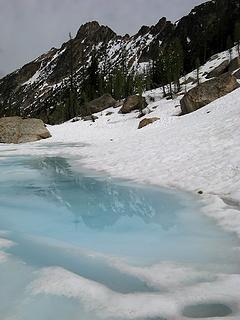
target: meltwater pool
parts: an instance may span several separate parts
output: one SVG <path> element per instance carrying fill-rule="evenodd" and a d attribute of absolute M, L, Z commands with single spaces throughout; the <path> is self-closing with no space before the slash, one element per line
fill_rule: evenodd
<path fill-rule="evenodd" d="M 219 297 L 219 287 L 239 282 L 240 265 L 239 242 L 235 236 L 222 230 L 211 220 L 202 214 L 196 199 L 192 195 L 146 186 L 142 186 L 86 171 L 77 172 L 73 170 L 67 159 L 56 157 L 14 157 L 1 158 L 0 166 L 0 320 L 49 320 L 140 319 L 179 319 L 221 317 L 225 318 L 238 312 L 238 296 L 232 296 L 228 299 Z"/>

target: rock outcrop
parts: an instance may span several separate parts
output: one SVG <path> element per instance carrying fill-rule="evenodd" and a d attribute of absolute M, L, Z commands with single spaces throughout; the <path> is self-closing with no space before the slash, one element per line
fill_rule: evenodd
<path fill-rule="evenodd" d="M 226 60 L 224 61 L 218 66 L 208 73 L 207 77 L 205 78 L 209 79 L 214 77 L 218 77 L 223 74 L 227 72 L 229 67 L 229 60 Z"/>
<path fill-rule="evenodd" d="M 134 96 L 130 96 L 125 100 L 123 105 L 119 112 L 119 113 L 126 114 L 131 112 L 135 110 L 140 110 L 144 109 L 147 105 L 146 101 L 144 97 L 140 97 L 139 95 L 132 95 Z"/>
<path fill-rule="evenodd" d="M 192 112 L 200 108 L 229 93 L 239 87 L 238 83 L 235 77 L 229 73 L 226 73 L 221 76 L 217 78 L 212 79 L 203 83 L 187 92 L 184 96 L 180 101 L 182 113 L 185 114 Z"/>
<path fill-rule="evenodd" d="M 111 95 L 107 94 L 104 95 L 98 98 L 87 103 L 82 109 L 85 116 L 91 115 L 91 114 L 100 112 L 111 107 L 114 107 L 117 102 Z"/>
<path fill-rule="evenodd" d="M 218 77 L 223 74 L 227 72 L 229 72 L 231 73 L 240 68 L 240 58 L 238 57 L 236 57 L 230 61 L 228 60 L 223 61 L 221 64 L 208 73 L 207 77 L 205 78 L 209 79 L 214 77 Z"/>
<path fill-rule="evenodd" d="M 140 121 L 138 128 L 139 129 L 140 129 L 149 125 L 161 119 L 157 117 L 152 117 L 154 118 L 146 118 Z"/>
<path fill-rule="evenodd" d="M 5 117 L 0 119 L 0 143 L 17 144 L 21 143 L 32 142 L 51 137 L 51 136 L 48 130 L 45 126 L 42 120 L 38 119 L 34 119 L 32 118 L 26 119 L 19 117 Z"/>

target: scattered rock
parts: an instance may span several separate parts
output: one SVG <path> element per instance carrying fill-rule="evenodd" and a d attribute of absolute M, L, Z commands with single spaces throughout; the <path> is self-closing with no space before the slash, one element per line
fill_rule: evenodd
<path fill-rule="evenodd" d="M 107 111 L 106 116 L 109 116 L 113 114 L 113 112 L 108 112 Z"/>
<path fill-rule="evenodd" d="M 239 57 L 235 57 L 237 58 L 232 59 L 229 65 L 228 71 L 231 72 L 232 72 L 240 68 L 240 59 Z"/>
<path fill-rule="evenodd" d="M 219 98 L 231 92 L 239 87 L 238 83 L 235 77 L 229 73 L 227 73 L 217 78 L 212 79 L 201 84 L 192 89 L 184 95 L 180 102 L 181 106 L 182 114 L 186 114 L 194 111 L 201 108 Z"/>
<path fill-rule="evenodd" d="M 197 192 L 199 193 L 198 194 L 202 195 L 203 193 L 203 191 L 201 190 Z"/>
<path fill-rule="evenodd" d="M 218 54 L 214 54 L 214 55 L 210 57 L 209 62 L 210 62 L 217 59 L 218 58 Z"/>
<path fill-rule="evenodd" d="M 223 61 L 220 65 L 215 68 L 210 72 L 208 74 L 206 78 L 209 79 L 214 77 L 218 77 L 223 74 L 227 72 L 228 70 L 229 64 L 229 60 L 224 60 L 226 61 Z"/>
<path fill-rule="evenodd" d="M 140 111 L 140 115 L 139 113 L 138 118 L 141 118 L 147 115 L 148 113 L 149 115 L 152 111 L 147 107 L 145 109 L 141 110 Z"/>
<path fill-rule="evenodd" d="M 152 117 L 154 118 L 146 118 L 140 121 L 138 128 L 139 129 L 140 129 L 153 123 L 161 119 L 157 117 Z"/>
<path fill-rule="evenodd" d="M 198 81 L 194 78 L 192 77 L 187 78 L 183 83 L 182 81 L 182 85 L 185 85 L 191 83 L 193 84 L 197 82 Z"/>
<path fill-rule="evenodd" d="M 88 115 L 90 116 L 86 116 L 82 118 L 84 122 L 85 121 L 93 121 L 93 122 L 98 119 L 98 117 L 94 115 Z"/>
<path fill-rule="evenodd" d="M 155 102 L 155 97 L 153 96 L 148 96 L 147 99 L 148 99 L 150 103 Z"/>
<path fill-rule="evenodd" d="M 87 103 L 83 108 L 85 110 L 84 115 L 85 116 L 91 115 L 91 114 L 100 112 L 111 107 L 115 106 L 116 102 L 116 101 L 111 95 L 107 94 L 104 95 L 98 98 Z"/>
<path fill-rule="evenodd" d="M 80 118 L 76 117 L 77 118 L 74 118 L 70 121 L 73 123 L 80 121 Z"/>
<path fill-rule="evenodd" d="M 26 119 L 19 117 L 5 117 L 0 119 L 0 143 L 12 143 L 17 144 L 21 143 L 32 142 L 51 137 L 51 136 L 48 130 L 45 126 L 42 120 L 32 118 Z"/>
<path fill-rule="evenodd" d="M 124 114 L 129 113 L 135 110 L 139 110 L 144 109 L 147 105 L 146 101 L 144 97 L 141 98 L 141 97 L 137 95 L 132 95 L 134 96 L 130 96 L 125 100 L 123 105 L 119 112 L 120 113 Z"/>

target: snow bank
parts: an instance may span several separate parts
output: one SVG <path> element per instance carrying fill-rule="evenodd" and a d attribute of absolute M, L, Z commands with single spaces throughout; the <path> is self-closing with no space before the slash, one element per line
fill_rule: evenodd
<path fill-rule="evenodd" d="M 63 296 L 78 299 L 85 310 L 99 314 L 104 319 L 108 318 L 112 319 L 116 318 L 127 319 L 142 318 L 165 317 L 173 319 L 187 319 L 181 315 L 184 308 L 186 306 L 198 303 L 219 303 L 228 305 L 236 315 L 239 310 L 240 304 L 240 294 L 239 290 L 240 282 L 240 275 L 221 275 L 213 282 L 205 282 L 198 284 L 186 289 L 180 287 L 175 289 L 175 291 L 167 293 L 137 293 L 123 294 L 112 291 L 103 285 L 79 276 L 61 268 L 51 267 L 53 268 L 46 268 L 37 273 L 37 279 L 30 284 L 29 288 L 33 295 L 44 294 Z M 231 319 L 238 319 L 237 316 L 232 316 Z"/>

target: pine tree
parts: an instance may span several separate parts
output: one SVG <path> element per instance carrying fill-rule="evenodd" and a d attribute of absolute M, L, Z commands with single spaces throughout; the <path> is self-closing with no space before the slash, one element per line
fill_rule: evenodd
<path fill-rule="evenodd" d="M 232 59 L 232 53 L 233 41 L 231 36 L 229 35 L 227 39 L 227 47 L 229 54 L 229 58 L 231 62 Z"/>
<path fill-rule="evenodd" d="M 142 74 L 137 74 L 135 78 L 135 90 L 138 95 L 139 95 L 140 99 L 140 115 L 143 115 L 142 112 L 144 108 L 143 98 L 144 84 L 144 79 L 143 81 L 144 75 Z"/>
<path fill-rule="evenodd" d="M 197 77 L 197 85 L 201 84 L 200 83 L 200 75 L 199 77 L 200 71 L 200 65 L 201 65 L 199 57 L 198 56 L 195 62 L 196 71 Z"/>
<path fill-rule="evenodd" d="M 172 76 L 173 80 L 175 83 L 177 88 L 177 92 L 179 92 L 181 88 L 180 87 L 180 78 L 183 71 L 183 57 L 184 57 L 183 53 L 183 49 L 180 41 L 177 39 L 172 45 L 171 47 L 172 53 L 170 57 L 170 62 L 172 66 Z"/>
<path fill-rule="evenodd" d="M 69 91 L 68 89 L 69 94 L 68 98 L 66 102 L 67 103 L 68 115 L 69 119 L 75 117 L 76 115 L 76 91 L 74 85 L 74 78 L 73 51 L 73 41 L 71 33 L 69 33 L 69 37 L 70 41 L 69 40 L 70 46 L 70 62 L 69 66 L 70 76 L 70 82 Z"/>
<path fill-rule="evenodd" d="M 99 95 L 99 81 L 100 77 L 99 73 L 98 60 L 97 54 L 95 48 L 94 49 L 92 54 L 91 63 L 87 70 L 88 86 L 87 90 L 88 92 L 88 96 L 89 100 L 92 100 L 98 97 Z"/>
<path fill-rule="evenodd" d="M 237 44 L 237 49 L 239 57 L 240 55 L 240 22 L 236 22 L 235 24 L 234 35 L 234 40 Z"/>

